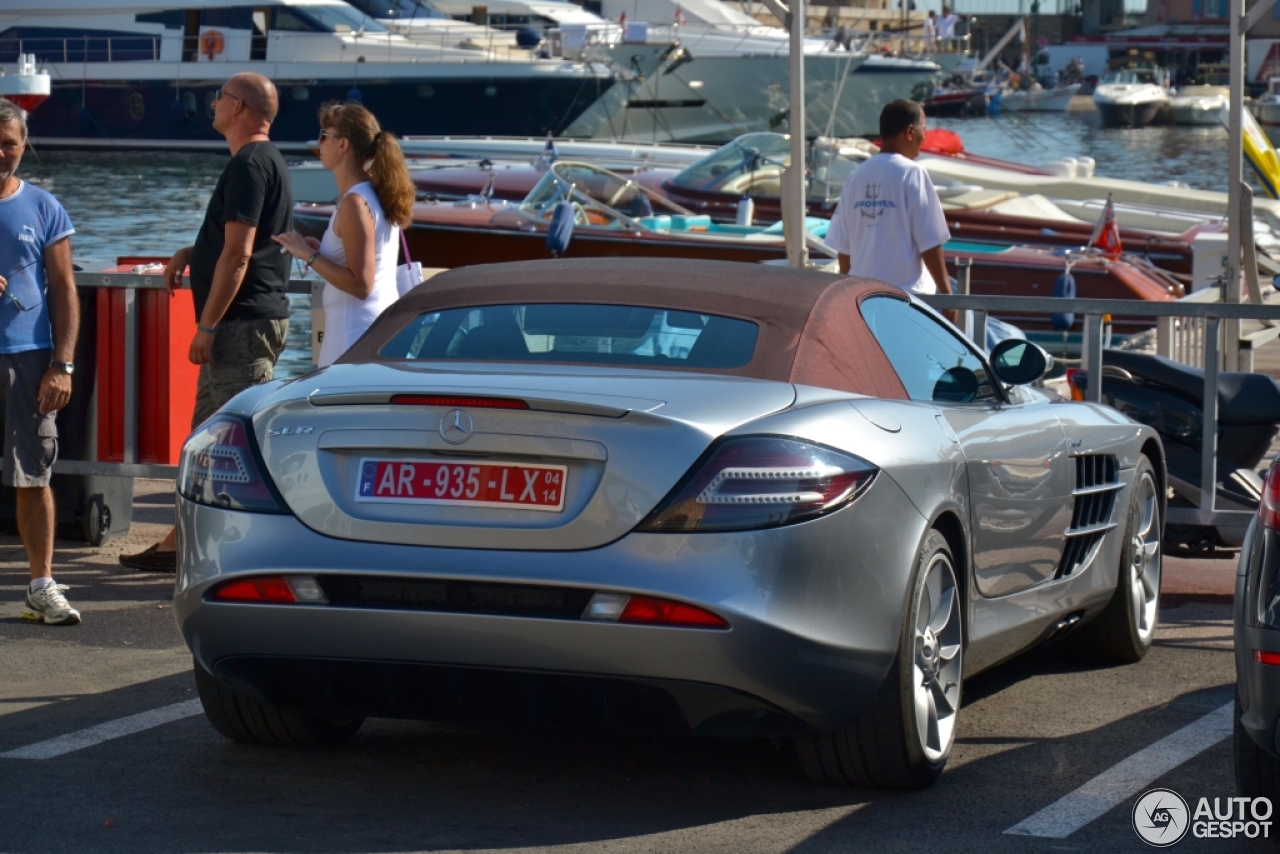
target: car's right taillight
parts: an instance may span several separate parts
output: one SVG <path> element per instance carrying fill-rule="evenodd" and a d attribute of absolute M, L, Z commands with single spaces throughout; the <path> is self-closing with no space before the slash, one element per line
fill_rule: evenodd
<path fill-rule="evenodd" d="M 222 414 L 208 419 L 187 440 L 183 447 L 178 479 L 178 491 L 186 499 L 206 505 L 244 511 L 281 514 L 287 512 L 270 481 L 266 478 L 249 422 L 237 416 Z"/>
<path fill-rule="evenodd" d="M 702 532 L 762 529 L 810 520 L 834 511 L 852 502 L 868 487 L 878 470 L 865 460 L 837 450 L 790 437 L 776 436 L 752 436 L 728 439 L 714 445 L 637 529 L 649 532 Z"/>
<path fill-rule="evenodd" d="M 1280 465 L 1273 464 L 1269 469 L 1266 476 L 1259 508 L 1259 523 L 1264 527 L 1270 529 L 1280 529 Z"/>

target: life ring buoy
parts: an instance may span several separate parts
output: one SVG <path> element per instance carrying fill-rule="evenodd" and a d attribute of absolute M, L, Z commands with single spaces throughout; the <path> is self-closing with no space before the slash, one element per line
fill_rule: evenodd
<path fill-rule="evenodd" d="M 214 30 L 208 30 L 201 35 L 200 44 L 201 51 L 209 60 L 213 60 L 216 55 L 223 52 L 225 45 L 224 36 L 220 31 Z"/>

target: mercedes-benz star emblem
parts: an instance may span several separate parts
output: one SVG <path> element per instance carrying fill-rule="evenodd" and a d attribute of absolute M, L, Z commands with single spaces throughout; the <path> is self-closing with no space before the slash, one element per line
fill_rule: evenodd
<path fill-rule="evenodd" d="M 474 423 L 472 418 L 466 411 L 459 409 L 450 410 L 442 419 L 439 428 L 439 433 L 446 442 L 456 445 L 464 443 L 470 438 L 474 429 Z"/>

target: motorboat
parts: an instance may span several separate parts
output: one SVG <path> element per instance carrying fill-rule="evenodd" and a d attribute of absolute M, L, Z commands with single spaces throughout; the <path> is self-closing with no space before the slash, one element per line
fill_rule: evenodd
<path fill-rule="evenodd" d="M 1152 67 L 1135 67 L 1116 70 L 1106 75 L 1095 89 L 1093 97 L 1101 125 L 1105 127 L 1123 127 L 1140 128 L 1151 124 L 1163 108 L 1169 104 L 1170 98 L 1162 83 L 1162 72 Z"/>
<path fill-rule="evenodd" d="M 1265 126 L 1280 126 L 1280 77 L 1273 77 L 1267 80 L 1267 91 L 1257 98 L 1254 112 L 1259 123 Z"/>
<path fill-rule="evenodd" d="M 628 99 L 615 68 L 603 63 L 538 58 L 526 49 L 491 50 L 464 42 L 423 44 L 393 32 L 341 0 L 262 0 L 246 7 L 233 0 L 205 0 L 197 10 L 174 5 L 172 0 L 128 0 L 108 8 L 93 0 L 50 0 L 41 6 L 0 6 L 0 62 L 13 62 L 19 53 L 33 55 L 53 80 L 48 105 L 32 115 L 29 129 L 34 142 L 45 147 L 114 148 L 118 147 L 223 150 L 226 143 L 212 127 L 213 94 L 233 72 L 258 71 L 273 79 L 282 94 L 272 136 L 284 149 L 303 150 L 316 133 L 315 113 L 326 100 L 360 99 L 396 134 L 543 134 L 562 131 L 598 99 L 622 109 Z"/>
<path fill-rule="evenodd" d="M 749 262 L 776 261 L 786 258 L 783 226 L 715 222 L 712 217 L 672 201 L 629 176 L 586 163 L 561 161 L 551 164 L 525 198 L 517 201 L 477 196 L 455 201 L 418 202 L 406 236 L 412 256 L 434 267 L 456 267 L 470 264 L 545 258 L 555 254 L 564 257 L 634 256 L 714 259 Z M 1140 258 L 1128 256 L 1110 260 L 1077 251 L 990 245 L 957 240 L 944 249 L 950 266 L 966 260 L 971 266 L 971 293 L 1052 296 L 1054 279 L 1070 265 L 1081 297 L 1170 300 L 1183 294 L 1178 280 Z M 302 234 L 317 236 L 323 232 L 334 206 L 302 204 L 295 206 L 295 225 Z M 826 218 L 806 217 L 807 239 L 814 251 L 832 252 L 821 241 L 830 222 Z M 563 220 L 572 219 L 571 234 L 565 236 Z"/>
<path fill-rule="evenodd" d="M 1210 85 L 1192 85 L 1183 87 L 1171 98 L 1169 105 L 1170 115 L 1174 124 L 1196 126 L 1216 126 L 1222 124 L 1226 119 L 1229 102 L 1229 87 Z"/>
<path fill-rule="evenodd" d="M 710 217 L 713 222 L 744 222 L 743 198 L 749 198 L 750 222 L 770 226 L 781 218 L 780 192 L 782 171 L 790 164 L 789 138 L 777 133 L 746 134 L 683 168 L 625 160 L 625 146 L 614 159 L 607 156 L 595 160 L 667 200 Z M 951 232 L 966 241 L 1070 248 L 1087 245 L 1100 213 L 1085 202 L 1062 201 L 1061 205 L 1043 196 L 946 181 L 937 186 Z M 516 201 L 524 198 L 543 177 L 543 171 L 528 161 L 441 164 L 439 160 L 411 172 L 420 195 L 446 202 L 478 197 Z M 1120 229 L 1121 242 L 1163 268 L 1184 275 L 1192 272 L 1194 234 L 1221 226 L 1206 217 L 1154 223 L 1167 228 L 1125 227 Z M 831 217 L 848 174 L 862 161 L 863 148 L 854 156 L 841 153 L 842 143 L 820 140 L 812 149 L 807 176 L 808 212 L 815 217 Z M 984 163 L 987 168 L 1017 167 L 1021 174 L 1038 174 L 1032 168 L 967 154 L 965 164 Z M 336 185 L 323 198 L 326 202 L 336 197 Z M 953 150 L 935 143 L 934 150 Z M 922 163 L 935 158 L 925 153 Z"/>
<path fill-rule="evenodd" d="M 1067 110 L 1072 99 L 1080 89 L 1081 84 L 1077 83 L 1047 87 L 1042 86 L 1038 83 L 1033 83 L 1030 89 L 1003 87 L 1000 90 L 1000 110 L 1007 112 L 1063 112 Z"/>
<path fill-rule="evenodd" d="M 15 73 L 9 74 L 6 68 L 0 67 L 0 97 L 5 98 L 28 112 L 33 110 L 48 99 L 51 89 L 51 80 L 49 74 L 37 70 L 36 56 L 28 54 L 18 54 Z"/>

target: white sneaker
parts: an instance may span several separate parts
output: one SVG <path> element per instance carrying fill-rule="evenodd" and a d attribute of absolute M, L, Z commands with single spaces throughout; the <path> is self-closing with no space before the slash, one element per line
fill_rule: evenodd
<path fill-rule="evenodd" d="M 23 613 L 24 619 L 36 621 L 43 619 L 44 623 L 52 625 L 74 625 L 81 622 L 81 614 L 70 605 L 63 593 L 69 586 L 61 584 L 55 584 L 42 588 L 34 593 L 29 590 L 26 599 L 27 608 Z"/>

